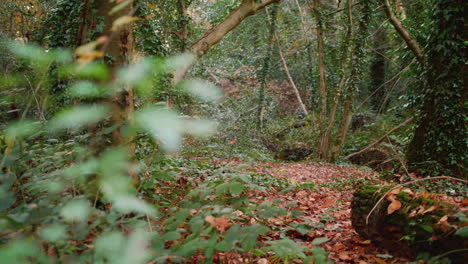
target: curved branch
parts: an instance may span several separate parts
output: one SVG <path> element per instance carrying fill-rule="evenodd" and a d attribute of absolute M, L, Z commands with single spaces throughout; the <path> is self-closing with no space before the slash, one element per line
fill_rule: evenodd
<path fill-rule="evenodd" d="M 386 14 L 388 19 L 393 26 L 397 32 L 403 39 L 406 43 L 407 45 L 412 51 L 416 57 L 418 61 L 422 64 L 424 64 L 424 57 L 421 49 L 419 45 L 412 36 L 404 27 L 401 22 L 396 16 L 393 12 L 389 2 L 387 1 L 389 0 L 382 0 L 382 3 L 384 7 L 384 10 Z"/>
<path fill-rule="evenodd" d="M 279 0 L 263 0 L 259 2 L 252 0 L 243 0 L 241 4 L 235 9 L 221 22 L 206 32 L 190 46 L 189 51 L 191 53 L 197 58 L 201 57 L 209 51 L 209 49 L 223 39 L 226 35 L 240 24 L 244 20 L 248 17 L 254 15 L 259 10 L 264 8 L 269 5 L 281 1 Z M 174 74 L 173 82 L 176 83 L 183 79 L 188 71 L 196 62 L 195 60 L 191 63 L 182 68 L 179 68 Z"/>

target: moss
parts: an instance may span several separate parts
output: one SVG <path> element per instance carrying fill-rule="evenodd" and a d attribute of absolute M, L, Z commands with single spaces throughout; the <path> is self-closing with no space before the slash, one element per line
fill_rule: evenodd
<path fill-rule="evenodd" d="M 370 239 L 378 245 L 389 249 L 406 256 L 414 256 L 417 252 L 428 251 L 434 253 L 442 253 L 453 249 L 462 248 L 467 246 L 463 239 L 453 235 L 456 226 L 462 226 L 459 222 L 458 218 L 449 218 L 450 223 L 453 227 L 447 226 L 443 227 L 437 224 L 442 217 L 448 215 L 455 215 L 460 209 L 455 205 L 427 198 L 414 198 L 404 192 L 397 193 L 397 198 L 402 204 L 400 209 L 389 215 L 387 211 L 389 203 L 386 198 L 377 206 L 375 210 L 369 218 L 369 223 L 366 225 L 366 217 L 378 201 L 392 186 L 361 185 L 355 193 L 352 205 L 352 219 L 353 226 L 360 235 L 367 239 Z M 421 204 L 427 209 L 434 205 L 438 206 L 429 212 L 410 216 L 412 211 L 420 209 Z"/>

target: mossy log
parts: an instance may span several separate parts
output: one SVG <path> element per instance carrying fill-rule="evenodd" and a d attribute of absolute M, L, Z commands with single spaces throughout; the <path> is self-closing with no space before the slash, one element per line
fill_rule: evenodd
<path fill-rule="evenodd" d="M 418 195 L 407 189 L 392 191 L 389 199 L 385 198 L 378 204 L 366 223 L 366 219 L 368 215 L 383 195 L 389 191 L 391 187 L 387 186 L 361 185 L 354 194 L 351 217 L 353 227 L 360 236 L 371 241 L 376 245 L 388 249 L 393 255 L 408 257 L 413 257 L 422 252 L 428 252 L 433 256 L 468 248 L 468 239 L 454 234 L 463 225 L 460 218 L 460 208 L 456 205 L 431 199 Z M 455 263 L 468 263 L 468 256 L 467 251 L 446 255 Z M 391 202 L 388 200 L 398 200 L 400 207 L 390 214 L 388 210 Z"/>

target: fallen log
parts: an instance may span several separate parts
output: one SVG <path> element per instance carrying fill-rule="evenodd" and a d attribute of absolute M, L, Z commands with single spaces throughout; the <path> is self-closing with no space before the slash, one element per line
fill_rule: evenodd
<path fill-rule="evenodd" d="M 407 188 L 399 187 L 392 190 L 391 186 L 362 185 L 356 191 L 353 196 L 351 218 L 353 227 L 360 236 L 367 240 L 371 240 L 376 246 L 386 248 L 394 255 L 406 257 L 414 257 L 423 252 L 429 252 L 433 257 L 449 252 L 454 252 L 446 256 L 454 263 L 468 263 L 468 255 L 466 250 L 468 246 L 468 240 L 455 232 L 465 225 L 461 218 L 466 217 L 466 212 L 463 214 L 457 205 L 449 203 L 431 199 L 426 195 L 418 194 Z M 381 199 L 385 194 L 385 198 Z"/>

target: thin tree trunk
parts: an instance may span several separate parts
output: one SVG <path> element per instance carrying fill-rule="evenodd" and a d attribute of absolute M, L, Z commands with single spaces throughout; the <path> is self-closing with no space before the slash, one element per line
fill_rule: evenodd
<path fill-rule="evenodd" d="M 298 101 L 298 103 L 301 109 L 306 116 L 308 115 L 308 112 L 301 98 L 301 96 L 297 87 L 295 84 L 294 80 L 293 80 L 288 67 L 285 59 L 282 52 L 280 43 L 277 35 L 275 32 L 275 37 L 278 49 L 279 57 L 280 55 L 281 62 L 285 70 L 285 72 L 291 85 L 293 88 L 293 90 Z"/>
<path fill-rule="evenodd" d="M 346 62 L 348 58 L 349 43 L 350 43 L 352 32 L 352 27 L 353 21 L 352 17 L 351 0 L 347 0 L 347 24 L 347 30 L 344 42 L 343 42 L 341 63 L 340 64 L 342 68 L 342 73 L 336 93 L 333 100 L 333 104 L 330 113 L 328 121 L 328 126 L 325 132 L 322 136 L 319 143 L 319 157 L 324 159 L 330 162 L 329 147 L 329 143 L 335 120 L 336 112 L 340 96 L 345 83 L 346 75 Z"/>
<path fill-rule="evenodd" d="M 424 65 L 424 57 L 421 49 L 410 33 L 404 28 L 401 22 L 392 11 L 392 8 L 388 0 L 382 0 L 383 7 L 388 19 L 393 26 L 397 32 L 403 39 L 414 54 L 419 62 Z"/>
<path fill-rule="evenodd" d="M 319 63 L 319 83 L 320 103 L 319 122 L 320 136 L 323 132 L 323 126 L 326 119 L 327 107 L 327 98 L 326 77 L 326 73 L 325 57 L 323 36 L 322 27 L 322 22 L 321 15 L 319 10 L 320 6 L 320 0 L 314 0 L 313 5 L 313 11 L 315 16 L 316 22 L 317 47 Z"/>
<path fill-rule="evenodd" d="M 269 5 L 281 1 L 279 0 L 263 0 L 258 2 L 255 0 L 243 0 L 239 6 L 235 9 L 221 22 L 206 32 L 196 41 L 191 45 L 188 51 L 193 54 L 195 58 L 199 58 L 208 52 L 211 47 L 223 39 L 226 35 L 240 24 L 244 20 L 248 17 L 254 15 L 259 10 L 264 8 Z M 173 83 L 176 83 L 182 80 L 188 71 L 196 62 L 194 59 L 192 62 L 178 69 L 174 72 Z"/>
<path fill-rule="evenodd" d="M 350 78 L 345 92 L 346 94 L 343 109 L 342 119 L 340 125 L 337 136 L 331 149 L 330 160 L 332 161 L 337 159 L 341 153 L 351 121 L 352 117 L 352 108 L 354 93 L 355 78 L 359 70 L 358 69 L 362 63 L 362 60 L 364 56 L 363 48 L 365 41 L 370 16 L 371 10 L 370 4 L 367 2 L 362 4 L 362 16 L 359 20 L 359 27 L 358 32 L 362 35 L 357 37 L 351 56 L 352 59 L 350 72 L 351 72 Z"/>
<path fill-rule="evenodd" d="M 131 26 L 127 25 L 122 26 L 116 31 L 112 31 L 113 22 L 118 18 L 123 16 L 132 14 L 133 8 L 131 4 L 128 5 L 116 12 L 108 14 L 117 3 L 110 2 L 107 0 L 96 0 L 94 3 L 98 11 L 96 17 L 104 16 L 104 28 L 102 34 L 109 37 L 103 48 L 106 55 L 112 58 L 108 63 L 114 79 L 116 76 L 116 69 L 127 64 L 133 50 L 133 36 Z M 132 137 L 126 137 L 122 135 L 122 128 L 129 119 L 134 110 L 134 95 L 132 87 L 121 87 L 121 91 L 115 95 L 109 100 L 112 107 L 112 114 L 111 119 L 113 124 L 117 124 L 120 126 L 112 133 L 113 145 L 123 145 L 128 147 L 129 155 L 133 155 L 135 148 Z"/>
<path fill-rule="evenodd" d="M 179 10 L 179 14 L 182 18 L 182 20 L 180 24 L 180 34 L 178 34 L 180 41 L 180 51 L 183 52 L 186 50 L 187 46 L 188 30 L 187 17 L 188 17 L 186 4 L 186 0 L 178 0 Z"/>
<path fill-rule="evenodd" d="M 263 119 L 265 111 L 264 102 L 265 93 L 266 85 L 266 80 L 270 70 L 271 64 L 271 60 L 273 53 L 274 39 L 275 35 L 276 25 L 277 12 L 278 6 L 274 6 L 272 12 L 271 16 L 268 15 L 268 10 L 266 10 L 267 17 L 271 18 L 270 19 L 270 26 L 268 40 L 268 49 L 266 52 L 263 63 L 263 66 L 259 74 L 260 84 L 261 85 L 259 93 L 259 98 L 258 119 L 258 128 L 261 129 L 263 128 Z"/>

